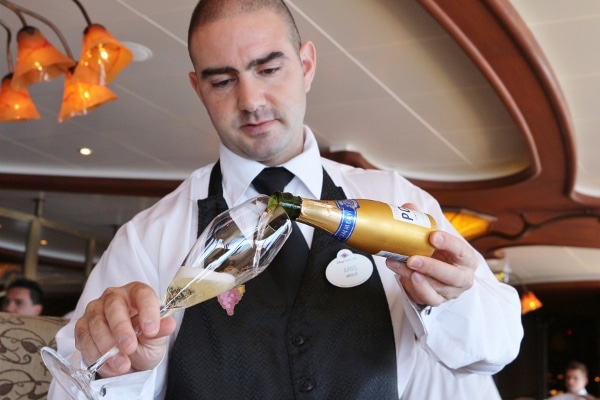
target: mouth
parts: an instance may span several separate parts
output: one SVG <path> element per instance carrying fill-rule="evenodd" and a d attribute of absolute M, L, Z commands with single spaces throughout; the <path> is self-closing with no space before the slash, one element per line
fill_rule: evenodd
<path fill-rule="evenodd" d="M 241 128 L 243 132 L 249 135 L 256 135 L 265 133 L 270 130 L 275 123 L 275 120 L 267 120 L 255 123 L 250 123 L 242 125 Z"/>

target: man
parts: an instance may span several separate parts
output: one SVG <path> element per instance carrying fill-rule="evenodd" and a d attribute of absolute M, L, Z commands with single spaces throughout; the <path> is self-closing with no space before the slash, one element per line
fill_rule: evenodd
<path fill-rule="evenodd" d="M 41 287 L 37 282 L 23 278 L 20 278 L 15 280 L 7 287 L 6 294 L 2 302 L 2 311 L 14 314 L 29 316 L 37 316 L 41 314 L 43 310 L 43 293 Z"/>
<path fill-rule="evenodd" d="M 306 100 L 316 69 L 316 49 L 311 41 L 302 42 L 290 12 L 281 0 L 201 0 L 194 11 L 187 39 L 194 70 L 189 75 L 191 84 L 204 105 L 221 140 L 218 162 L 198 169 L 172 193 L 122 227 L 89 278 L 71 323 L 57 334 L 58 349 L 76 365 L 89 364 L 117 343 L 121 351 L 100 370 L 94 388 L 105 387 L 106 398 L 233 399 L 288 399 L 304 397 L 316 399 L 400 399 L 421 366 L 416 364 L 419 352 L 424 351 L 432 364 L 458 375 L 495 373 L 516 356 L 522 335 L 519 299 L 514 289 L 497 281 L 480 255 L 456 233 L 433 198 L 394 172 L 357 169 L 321 158 L 314 135 L 304 123 Z M 285 292 L 274 276 L 286 266 L 274 265 L 246 284 L 245 294 L 230 317 L 214 299 L 160 320 L 157 294 L 162 295 L 196 236 L 220 209 L 218 203 L 230 208 L 258 194 L 253 182 L 265 167 L 283 166 L 295 175 L 284 190 L 309 198 L 370 198 L 398 205 L 410 203 L 435 217 L 440 229 L 428 238 L 436 250 L 432 257 L 411 256 L 406 263 L 365 255 L 361 268 L 373 269 L 369 280 L 352 288 L 338 288 L 325 279 L 325 269 L 344 245 L 308 226 L 299 226 L 310 249 L 305 271 L 284 283 L 298 282 L 294 290 Z M 137 314 L 141 335 L 136 338 L 130 317 Z M 55 383 L 49 398 L 62 398 Z"/>
<path fill-rule="evenodd" d="M 589 394 L 586 389 L 588 382 L 588 373 L 586 365 L 577 361 L 572 361 L 567 366 L 565 373 L 565 381 L 566 393 L 561 394 L 554 396 L 549 399 L 556 400 L 591 400 L 596 398 Z"/>

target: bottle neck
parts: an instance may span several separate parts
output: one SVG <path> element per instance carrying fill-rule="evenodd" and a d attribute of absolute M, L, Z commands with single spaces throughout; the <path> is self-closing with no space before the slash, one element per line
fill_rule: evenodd
<path fill-rule="evenodd" d="M 268 206 L 275 205 L 281 206 L 292 220 L 296 220 L 300 215 L 302 208 L 302 198 L 298 196 L 295 196 L 290 193 L 280 192 L 276 192 L 270 197 L 269 201 Z"/>

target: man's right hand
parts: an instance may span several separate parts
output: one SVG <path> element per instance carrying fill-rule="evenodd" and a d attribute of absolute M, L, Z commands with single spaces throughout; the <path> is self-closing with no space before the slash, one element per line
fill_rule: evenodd
<path fill-rule="evenodd" d="M 99 371 L 100 376 L 104 378 L 115 376 L 137 371 L 148 370 L 156 367 L 164 356 L 167 338 L 175 329 L 176 325 L 175 320 L 171 317 L 167 317 L 161 320 L 159 313 L 159 301 L 153 289 L 147 285 L 139 282 L 133 282 L 122 287 L 106 289 L 100 298 L 90 302 L 87 306 L 84 314 L 77 322 L 75 328 L 75 346 L 81 352 L 83 359 L 88 365 L 92 363 L 115 345 L 119 346 L 120 352 L 109 360 Z M 141 333 L 136 337 L 135 328 L 139 326 Z"/>

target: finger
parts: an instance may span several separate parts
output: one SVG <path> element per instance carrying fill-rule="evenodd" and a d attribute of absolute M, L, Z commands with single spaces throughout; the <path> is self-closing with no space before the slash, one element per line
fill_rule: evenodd
<path fill-rule="evenodd" d="M 158 362 L 164 357 L 166 337 L 175 331 L 176 325 L 175 319 L 170 316 L 160 320 L 160 326 L 156 335 L 152 338 L 148 338 L 141 334 L 137 337 L 138 343 L 136 351 L 128 356 L 123 355 L 123 353 L 119 353 L 110 359 L 100 371 L 101 376 L 105 378 L 124 374 L 133 371 L 148 370 L 154 368 Z"/>
<path fill-rule="evenodd" d="M 95 362 L 104 352 L 103 348 L 112 348 L 114 345 L 114 340 L 107 323 L 103 316 L 102 300 L 96 300 L 87 305 L 86 312 L 82 318 L 77 321 L 75 328 L 76 347 L 82 354 L 83 360 L 89 365 Z M 102 376 L 106 377 L 124 374 L 130 370 L 130 363 L 126 356 L 117 353 L 99 372 Z M 99 338 L 103 341 L 99 344 L 95 342 L 95 337 Z M 92 335 L 93 331 L 97 336 Z"/>
<path fill-rule="evenodd" d="M 457 288 L 464 288 L 472 286 L 473 274 L 470 270 L 465 270 L 433 258 L 418 256 L 412 256 L 407 261 L 407 268 L 414 272 L 418 272 L 434 282 L 436 282 L 443 286 L 449 286 Z"/>
<path fill-rule="evenodd" d="M 436 306 L 446 301 L 446 298 L 438 293 L 427 278 L 421 274 L 414 272 L 408 278 L 402 277 L 400 281 L 404 289 L 409 297 L 414 303 L 427 305 Z"/>
<path fill-rule="evenodd" d="M 154 337 L 150 338 L 146 337 L 143 335 L 138 336 L 139 344 L 145 348 L 139 352 L 162 351 L 164 347 L 165 337 L 173 333 L 176 327 L 176 323 L 173 317 L 169 316 L 161 319 L 159 329 L 157 333 Z M 135 353 L 132 358 L 136 356 Z"/>
<path fill-rule="evenodd" d="M 395 273 L 399 276 L 399 280 L 409 298 L 416 303 L 422 303 L 419 293 L 414 288 L 410 278 L 414 271 L 407 267 L 406 264 L 395 259 L 388 258 L 386 261 L 386 266 Z"/>
<path fill-rule="evenodd" d="M 395 273 L 405 278 L 409 278 L 413 271 L 406 266 L 406 264 L 395 259 L 388 258 L 387 260 L 386 258 L 386 266 Z"/>
<path fill-rule="evenodd" d="M 104 309 L 110 328 L 119 347 L 123 354 L 132 354 L 136 349 L 138 344 L 136 330 L 148 337 L 153 337 L 158 332 L 160 319 L 159 310 L 159 302 L 153 289 L 146 285 L 138 282 L 133 282 L 123 287 L 110 289 L 103 295 L 104 299 Z M 132 320 L 132 315 L 136 316 Z"/>
<path fill-rule="evenodd" d="M 409 268 L 406 264 L 392 259 L 388 259 L 385 264 L 394 272 L 400 276 L 402 286 L 413 301 L 420 304 L 436 305 L 445 300 L 457 297 L 464 289 L 457 289 L 432 277 L 422 274 L 416 273 L 414 269 Z M 456 273 L 457 268 L 453 266 L 449 266 L 455 271 L 452 272 Z M 426 281 L 423 283 L 420 277 Z"/>
<path fill-rule="evenodd" d="M 90 315 L 88 311 L 93 304 L 91 302 L 86 309 L 86 314 L 76 322 L 74 332 L 76 349 L 81 352 L 83 358 L 86 363 L 89 363 L 99 357 L 101 353 L 93 339 L 90 333 L 89 321 L 88 316 Z M 106 335 L 110 337 L 110 332 Z"/>
<path fill-rule="evenodd" d="M 441 231 L 435 231 L 430 234 L 429 239 L 431 244 L 435 249 L 434 256 L 456 266 L 469 268 L 475 270 L 478 264 L 476 254 L 473 248 L 467 244 L 464 240 L 447 232 Z"/>
<path fill-rule="evenodd" d="M 420 211 L 417 205 L 413 203 L 406 203 L 401 206 L 404 208 L 406 208 L 415 211 Z"/>
<path fill-rule="evenodd" d="M 115 343 L 124 354 L 129 354 L 133 352 L 137 346 L 137 339 L 131 316 L 136 313 L 135 306 L 131 301 L 129 297 L 130 285 L 119 288 L 107 288 L 101 298 L 101 302 L 107 323 L 109 327 L 113 341 L 113 346 Z M 103 342 L 102 333 L 92 330 L 92 335 L 97 343 Z M 107 346 L 103 351 L 107 351 L 111 346 Z"/>
<path fill-rule="evenodd" d="M 103 302 L 105 301 L 101 298 L 90 302 L 87 306 L 84 315 L 77 322 L 75 328 L 75 346 L 82 354 L 86 362 L 90 363 L 100 356 L 103 352 L 114 346 L 116 343 L 105 316 Z"/>
<path fill-rule="evenodd" d="M 159 333 L 160 323 L 160 306 L 159 301 L 153 289 L 145 284 L 137 283 L 132 283 L 130 293 L 131 302 L 135 307 L 137 311 L 137 323 L 142 334 L 147 337 L 153 337 Z"/>

